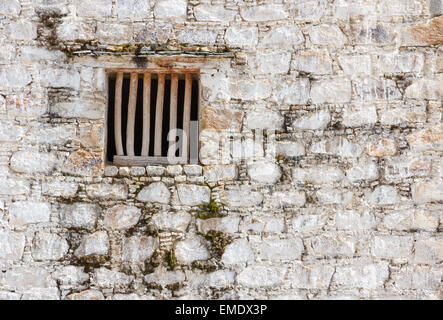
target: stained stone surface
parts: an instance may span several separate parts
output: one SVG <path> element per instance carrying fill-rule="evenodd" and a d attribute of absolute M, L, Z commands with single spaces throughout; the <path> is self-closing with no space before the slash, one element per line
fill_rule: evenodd
<path fill-rule="evenodd" d="M 86 1 L 74 0 L 0 0 L 0 300 L 39 299 L 99 300 L 148 299 L 412 299 L 416 300 L 441 299 L 443 268 L 443 196 L 442 167 L 443 21 L 441 0 L 308 1 L 108 0 Z M 197 163 L 120 166 L 108 161 L 109 119 L 107 70 L 116 68 L 169 69 L 199 69 L 199 115 L 199 136 L 200 158 Z"/>

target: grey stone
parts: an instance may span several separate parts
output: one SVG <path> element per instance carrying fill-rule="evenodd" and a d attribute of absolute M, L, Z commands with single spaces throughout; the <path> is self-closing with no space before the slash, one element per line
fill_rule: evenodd
<path fill-rule="evenodd" d="M 94 255 L 102 256 L 107 255 L 110 247 L 108 235 L 105 231 L 97 231 L 95 233 L 83 236 L 82 240 L 78 248 L 75 250 L 74 255 L 79 258 Z"/>
<path fill-rule="evenodd" d="M 113 207 L 106 210 L 103 221 L 105 227 L 109 229 L 121 230 L 128 229 L 136 225 L 140 219 L 141 213 L 141 209 L 134 206 L 124 205 L 118 205 Z"/>
<path fill-rule="evenodd" d="M 210 258 L 209 253 L 201 238 L 196 237 L 190 237 L 185 240 L 180 241 L 176 243 L 174 252 L 178 262 L 183 263 L 190 263 L 194 261 L 202 260 L 206 260 Z"/>
<path fill-rule="evenodd" d="M 292 287 L 296 288 L 305 289 L 328 289 L 334 272 L 335 271 L 334 267 L 327 265 L 295 265 L 293 269 L 288 270 L 288 281 Z"/>
<path fill-rule="evenodd" d="M 26 69 L 22 67 L 11 66 L 7 69 L 0 69 L 0 88 L 19 88 L 24 87 L 32 82 L 32 77 L 30 73 Z"/>
<path fill-rule="evenodd" d="M 437 179 L 432 181 L 424 182 L 418 182 L 412 185 L 411 189 L 412 193 L 412 198 L 414 202 L 418 204 L 422 204 L 432 202 L 443 202 L 443 183 Z"/>
<path fill-rule="evenodd" d="M 356 249 L 357 241 L 354 237 L 350 236 L 342 235 L 338 237 L 336 235 L 328 234 L 317 236 L 306 238 L 305 242 L 308 253 L 314 257 L 319 258 L 347 257 L 353 257 L 355 253 Z"/>
<path fill-rule="evenodd" d="M 74 197 L 76 194 L 78 190 L 78 183 L 74 182 L 62 181 L 56 180 L 52 180 L 50 181 L 46 181 L 42 183 L 42 193 L 46 195 L 57 197 L 63 197 L 67 198 Z"/>
<path fill-rule="evenodd" d="M 164 183 L 160 182 L 154 182 L 149 185 L 150 186 L 145 187 L 139 192 L 137 196 L 137 200 L 144 202 L 151 202 L 165 204 L 169 203 L 170 197 L 170 192 L 169 190 Z"/>
<path fill-rule="evenodd" d="M 249 55 L 247 59 L 249 65 L 253 74 L 287 74 L 290 68 L 291 56 L 291 52 L 279 52 L 272 51 L 268 52 L 260 53 L 253 55 Z"/>
<path fill-rule="evenodd" d="M 277 237 L 268 237 L 256 245 L 256 257 L 261 260 L 269 260 L 273 261 L 288 260 L 299 260 L 304 249 L 303 243 L 300 238 L 288 239 L 280 239 Z"/>
<path fill-rule="evenodd" d="M 192 206 L 199 205 L 210 202 L 210 197 L 211 191 L 208 187 L 204 186 L 179 184 L 177 187 L 177 192 L 179 200 L 183 205 Z"/>
<path fill-rule="evenodd" d="M 21 10 L 21 6 L 19 0 L 4 0 L 0 5 L 0 15 L 13 16 L 15 16 L 19 14 Z"/>
<path fill-rule="evenodd" d="M 155 227 L 159 230 L 166 231 L 175 231 L 184 232 L 187 230 L 188 226 L 191 221 L 191 215 L 185 212 L 181 211 L 177 212 L 157 213 L 152 216 L 151 221 Z"/>
<path fill-rule="evenodd" d="M 413 238 L 410 236 L 390 236 L 377 236 L 372 240 L 371 247 L 371 251 L 374 256 L 378 258 L 393 259 L 407 258 L 412 254 Z"/>
<path fill-rule="evenodd" d="M 399 197 L 397 191 L 394 187 L 390 186 L 388 186 L 382 185 L 384 186 L 379 186 L 370 194 L 369 199 L 370 202 L 375 205 L 388 205 L 397 203 L 399 201 Z"/>
<path fill-rule="evenodd" d="M 101 268 L 95 269 L 94 276 L 94 283 L 98 286 L 104 288 L 116 288 L 129 286 L 135 277 L 126 275 L 125 273 L 112 270 L 103 267 Z"/>
<path fill-rule="evenodd" d="M 265 184 L 273 184 L 277 183 L 280 179 L 282 174 L 280 167 L 276 164 L 272 162 L 264 161 L 259 162 L 254 162 L 248 165 L 248 174 L 252 181 Z"/>
<path fill-rule="evenodd" d="M 252 250 L 247 240 L 245 239 L 239 239 L 234 241 L 227 246 L 226 247 L 221 259 L 222 262 L 227 265 L 234 264 L 240 264 L 254 260 L 254 255 Z"/>
<path fill-rule="evenodd" d="M 46 223 L 50 222 L 51 208 L 49 203 L 42 202 L 38 201 L 17 201 L 10 204 L 9 209 L 9 225 L 16 227 L 21 227 L 25 226 L 29 224 Z"/>
<path fill-rule="evenodd" d="M 56 234 L 45 232 L 38 232 L 33 240 L 32 251 L 32 256 L 35 260 L 39 261 L 50 260 L 61 260 L 67 253 L 69 249 L 69 245 L 66 239 Z"/>
<path fill-rule="evenodd" d="M 314 184 L 331 184 L 339 182 L 343 180 L 344 176 L 343 172 L 338 168 L 331 166 L 322 165 L 317 167 L 309 168 L 294 168 L 292 172 L 292 176 L 294 181 L 300 183 L 306 183 L 306 182 Z"/>
<path fill-rule="evenodd" d="M 133 236 L 124 240 L 122 247 L 122 260 L 129 262 L 143 262 L 151 257 L 155 251 L 159 247 L 158 239 L 152 237 L 140 236 Z"/>
<path fill-rule="evenodd" d="M 194 7 L 194 15 L 197 21 L 201 21 L 224 22 L 232 21 L 235 15 L 236 15 L 236 11 L 232 10 L 225 9 L 223 5 L 214 5 L 200 4 Z"/>
<path fill-rule="evenodd" d="M 71 88 L 75 90 L 79 90 L 80 86 L 80 75 L 78 71 L 74 69 L 63 69 L 59 68 L 55 69 L 51 68 L 41 70 L 40 75 L 42 81 L 46 86 L 54 88 Z"/>
<path fill-rule="evenodd" d="M 84 272 L 84 267 L 68 265 L 69 266 L 59 266 L 56 270 L 51 276 L 63 285 L 68 286 L 76 286 L 84 283 L 89 280 L 89 275 Z"/>
<path fill-rule="evenodd" d="M 350 102 L 352 90 L 351 89 L 351 84 L 350 80 L 337 78 L 333 80 L 328 80 L 312 81 L 311 86 L 310 96 L 313 104 L 336 103 L 345 103 Z"/>
<path fill-rule="evenodd" d="M 332 73 L 332 61 L 327 51 L 299 51 L 294 57 L 292 61 L 292 65 L 295 70 L 304 72 L 306 73 L 319 74 L 319 75 Z"/>
<path fill-rule="evenodd" d="M 239 186 L 241 187 L 229 189 L 224 192 L 221 197 L 222 202 L 228 206 L 233 207 L 251 207 L 259 205 L 263 201 L 263 197 L 261 193 L 255 191 L 251 191 L 250 187 L 246 186 Z"/>
<path fill-rule="evenodd" d="M 242 26 L 234 25 L 229 27 L 226 31 L 224 39 L 226 43 L 229 47 L 251 47 L 257 44 L 258 40 L 258 31 L 257 27 L 253 26 Z"/>
<path fill-rule="evenodd" d="M 276 88 L 272 97 L 272 100 L 281 103 L 297 105 L 303 105 L 307 104 L 309 98 L 310 90 L 310 83 L 309 79 L 305 78 L 297 78 L 296 80 L 290 79 L 285 81 L 279 82 Z"/>
<path fill-rule="evenodd" d="M 18 151 L 11 156 L 10 162 L 10 166 L 15 172 L 34 174 L 39 173 L 44 173 L 48 174 L 53 170 L 57 162 L 56 156 L 52 153 L 46 153 L 31 151 Z"/>
<path fill-rule="evenodd" d="M 297 157 L 305 155 L 305 148 L 303 144 L 299 142 L 284 141 L 280 141 L 276 143 L 276 154 L 281 156 L 288 157 Z"/>
<path fill-rule="evenodd" d="M 141 20 L 149 17 L 150 13 L 150 3 L 145 1 L 137 0 L 117 0 L 116 3 L 117 14 L 120 19 Z M 157 18 L 162 15 L 158 8 L 157 13 Z M 174 7 L 170 9 L 175 9 Z"/>
<path fill-rule="evenodd" d="M 25 234 L 2 229 L 0 231 L 0 260 L 20 260 L 23 255 L 25 244 Z"/>
<path fill-rule="evenodd" d="M 315 130 L 322 129 L 326 128 L 331 120 L 331 118 L 330 114 L 328 110 L 320 110 L 306 116 L 300 117 L 302 118 L 297 118 L 293 123 L 294 128 L 304 130 Z"/>
<path fill-rule="evenodd" d="M 283 283 L 285 276 L 287 272 L 287 268 L 280 266 L 256 265 L 252 265 L 243 269 L 237 276 L 237 281 L 240 285 L 248 287 L 272 287 L 280 285 Z"/>
<path fill-rule="evenodd" d="M 261 234 L 262 233 L 275 233 L 280 234 L 284 232 L 285 228 L 285 222 L 283 218 L 278 218 L 262 216 L 245 216 L 241 221 L 239 227 L 240 232 L 257 233 Z"/>
<path fill-rule="evenodd" d="M 277 130 L 282 128 L 284 120 L 282 116 L 278 111 L 266 108 L 260 108 L 247 113 L 245 121 L 246 125 L 249 129 L 275 129 Z"/>
<path fill-rule="evenodd" d="M 316 45 L 326 46 L 333 47 L 341 47 L 347 43 L 347 39 L 343 32 L 337 27 L 339 26 L 334 25 L 320 24 L 322 25 L 313 26 L 308 29 L 308 32 L 311 42 Z"/>
<path fill-rule="evenodd" d="M 65 205 L 61 206 L 60 211 L 60 221 L 63 226 L 70 228 L 82 228 L 90 230 L 94 228 L 98 217 L 101 213 L 101 209 L 98 205 L 94 204 L 86 203 L 75 203 L 71 205 Z"/>
<path fill-rule="evenodd" d="M 343 120 L 342 122 L 344 126 L 351 127 L 357 127 L 365 125 L 374 125 L 377 121 L 377 114 L 375 105 L 360 105 L 346 106 L 343 112 Z"/>
<path fill-rule="evenodd" d="M 100 17 L 106 17 L 111 16 L 112 12 L 112 0 L 98 0 L 92 5 L 89 3 L 80 0 L 80 1 L 76 0 L 76 11 L 78 16 L 93 18 Z M 117 4 L 121 4 L 121 1 L 118 1 Z M 124 2 L 128 2 L 127 0 Z"/>
<path fill-rule="evenodd" d="M 358 288 L 371 289 L 382 288 L 384 283 L 389 277 L 389 272 L 387 263 L 376 263 L 372 264 L 359 264 L 342 266 L 338 266 L 335 273 L 333 277 L 333 284 L 334 284 L 343 288 Z"/>
<path fill-rule="evenodd" d="M 268 32 L 264 34 L 263 39 L 260 40 L 260 45 L 265 47 L 272 48 L 282 48 L 289 47 L 302 44 L 305 40 L 304 36 L 299 27 L 294 25 L 295 26 L 275 26 L 271 28 Z"/>
<path fill-rule="evenodd" d="M 295 191 L 289 190 L 287 191 L 279 191 L 273 192 L 271 199 L 271 206 L 276 208 L 289 207 L 301 207 L 305 205 L 306 201 L 306 196 L 304 191 Z"/>
<path fill-rule="evenodd" d="M 239 227 L 240 219 L 239 217 L 235 217 L 227 216 L 229 217 L 202 219 L 198 219 L 196 223 L 197 228 L 200 232 L 205 234 L 211 231 L 227 233 L 234 233 L 238 232 Z"/>
<path fill-rule="evenodd" d="M 240 8 L 240 14 L 243 19 L 247 21 L 259 22 L 270 21 L 281 20 L 286 18 L 287 14 L 282 5 L 258 5 L 250 7 Z"/>
<path fill-rule="evenodd" d="M 128 195 L 128 186 L 121 184 L 91 184 L 86 187 L 86 192 L 90 198 L 107 199 L 118 200 L 127 199 Z"/>
<path fill-rule="evenodd" d="M 185 20 L 187 12 L 187 4 L 186 0 L 159 0 L 156 4 L 154 10 L 154 17 L 157 19 L 171 19 L 175 21 Z"/>

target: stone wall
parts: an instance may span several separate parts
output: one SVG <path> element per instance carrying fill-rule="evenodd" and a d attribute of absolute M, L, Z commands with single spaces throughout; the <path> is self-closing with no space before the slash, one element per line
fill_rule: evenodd
<path fill-rule="evenodd" d="M 96 5 L 82 0 L 1 0 L 0 11 L 0 299 L 158 299 L 181 298 L 224 299 L 331 299 L 442 298 L 443 254 L 443 203 L 442 160 L 443 134 L 441 97 L 443 92 L 442 7 L 440 0 L 99 0 Z M 243 135 L 243 157 L 229 153 L 223 163 L 212 157 L 202 157 L 200 165 L 129 167 L 118 167 L 105 163 L 106 67 L 181 67 L 190 65 L 201 67 L 201 103 L 202 145 L 211 151 L 213 130 L 226 130 Z M 256 143 L 250 136 L 253 130 L 274 130 L 276 143 Z M 259 154 L 259 162 L 247 157 Z"/>

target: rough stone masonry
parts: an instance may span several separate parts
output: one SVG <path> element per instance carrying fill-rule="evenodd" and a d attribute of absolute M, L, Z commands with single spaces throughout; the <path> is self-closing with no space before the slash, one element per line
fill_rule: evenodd
<path fill-rule="evenodd" d="M 0 11 L 0 299 L 398 299 L 443 299 L 443 250 L 443 134 L 441 97 L 443 92 L 443 9 L 442 0 L 97 0 L 94 5 L 82 0 L 1 0 Z M 106 68 L 184 67 L 190 65 L 201 69 L 201 127 L 207 130 L 200 136 L 202 144 L 212 148 L 211 132 L 226 129 L 244 136 L 242 158 L 230 154 L 224 163 L 202 156 L 198 165 L 154 165 L 143 167 L 118 167 L 105 162 L 107 97 Z M 271 152 L 265 136 L 262 145 L 249 137 L 255 129 L 275 131 L 275 152 Z M 263 155 L 261 162 L 248 159 L 252 153 Z"/>

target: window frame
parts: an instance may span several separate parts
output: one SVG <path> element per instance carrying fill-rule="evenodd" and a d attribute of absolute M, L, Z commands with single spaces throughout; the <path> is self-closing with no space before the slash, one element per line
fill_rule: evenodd
<path fill-rule="evenodd" d="M 202 96 L 201 73 L 201 68 L 118 68 L 104 68 L 106 76 L 106 103 L 104 133 L 104 153 L 105 165 L 120 166 L 139 166 L 160 165 L 181 164 L 179 165 L 194 164 L 199 164 L 200 139 L 201 123 L 201 102 Z M 158 75 L 159 74 L 185 74 L 190 73 L 195 77 L 198 83 L 197 106 L 197 134 L 196 141 L 192 142 L 191 139 L 191 133 L 188 139 L 188 147 L 189 151 L 186 158 L 178 156 L 173 158 L 166 156 L 140 156 L 118 155 L 114 155 L 112 161 L 108 161 L 108 134 L 109 136 L 108 120 L 109 112 L 114 112 L 114 110 L 110 110 L 109 86 L 110 76 L 119 72 L 126 74 L 134 73 L 141 74 L 149 73 Z M 192 150 L 193 142 L 196 146 L 196 156 L 191 158 L 192 154 Z M 151 117 L 153 114 L 151 110 Z"/>

